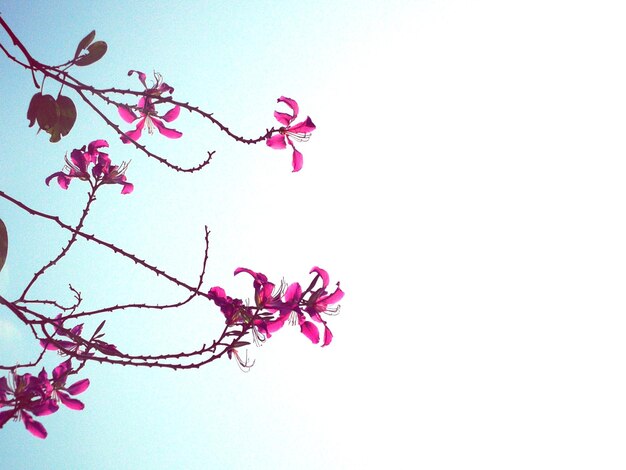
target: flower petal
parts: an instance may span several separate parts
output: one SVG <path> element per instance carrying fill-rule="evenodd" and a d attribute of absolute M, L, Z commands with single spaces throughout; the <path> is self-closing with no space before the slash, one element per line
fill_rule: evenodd
<path fill-rule="evenodd" d="M 319 343 L 320 338 L 318 329 L 314 323 L 306 321 L 301 324 L 301 332 L 315 344 Z"/>
<path fill-rule="evenodd" d="M 146 74 L 140 71 L 135 70 L 131 70 L 128 72 L 128 76 L 130 76 L 134 73 L 136 73 L 137 74 L 139 79 L 146 89 L 147 87 L 148 89 L 146 82 Z"/>
<path fill-rule="evenodd" d="M 291 304 L 296 307 L 299 302 L 302 295 L 302 289 L 299 283 L 296 282 L 291 284 L 287 289 L 285 293 L 283 298 L 286 304 Z"/>
<path fill-rule="evenodd" d="M 36 437 L 43 439 L 47 438 L 47 432 L 44 426 L 39 422 L 34 420 L 31 416 L 24 412 L 22 412 L 22 420 L 26 428 L 30 433 Z"/>
<path fill-rule="evenodd" d="M 282 113 L 275 110 L 274 115 L 274 116 L 279 122 L 285 126 L 289 126 L 289 124 L 293 121 L 294 117 L 286 113 Z"/>
<path fill-rule="evenodd" d="M 177 130 L 168 128 L 164 126 L 160 120 L 155 118 L 151 118 L 152 122 L 161 134 L 169 138 L 174 139 L 180 138 L 183 134 Z"/>
<path fill-rule="evenodd" d="M 292 172 L 299 172 L 303 165 L 303 157 L 301 153 L 292 146 L 293 147 L 292 164 L 292 168 L 293 168 Z"/>
<path fill-rule="evenodd" d="M 131 194 L 134 189 L 134 185 L 131 183 L 123 182 L 119 183 L 123 185 L 123 190 L 122 188 L 121 194 Z"/>
<path fill-rule="evenodd" d="M 75 395 L 79 394 L 83 392 L 89 387 L 90 383 L 89 379 L 83 379 L 78 381 L 65 389 L 71 395 Z"/>
<path fill-rule="evenodd" d="M 38 405 L 31 408 L 30 409 L 34 415 L 39 416 L 46 416 L 55 413 L 59 408 L 58 404 L 52 399 L 47 399 L 49 400 L 45 400 Z"/>
<path fill-rule="evenodd" d="M 126 106 L 122 105 L 121 105 L 117 107 L 118 111 L 118 112 L 122 119 L 128 123 L 131 123 L 135 121 L 138 117 L 131 109 Z"/>
<path fill-rule="evenodd" d="M 285 149 L 286 147 L 286 143 L 284 135 L 277 133 L 271 137 L 267 138 L 266 143 L 269 147 L 276 149 Z"/>
<path fill-rule="evenodd" d="M 162 116 L 162 119 L 167 122 L 170 122 L 178 118 L 178 117 L 180 113 L 180 106 L 176 105 L 176 106 L 169 110 L 166 114 Z"/>
<path fill-rule="evenodd" d="M 324 301 L 328 304 L 334 304 L 338 302 L 344 297 L 344 293 L 340 288 L 340 283 L 337 283 L 337 289 L 331 294 L 324 299 Z"/>
<path fill-rule="evenodd" d="M 323 269 L 316 266 L 311 269 L 310 274 L 314 272 L 318 274 L 322 279 L 323 285 L 324 290 L 328 285 L 329 283 L 329 276 L 326 270 Z"/>
<path fill-rule="evenodd" d="M 146 117 L 144 115 L 138 122 L 135 130 L 128 132 L 120 137 L 121 141 L 124 143 L 130 143 L 131 141 L 130 139 L 137 141 L 141 137 L 143 128 L 145 124 Z"/>
<path fill-rule="evenodd" d="M 55 177 L 57 177 L 57 181 L 60 186 L 64 189 L 67 189 L 69 185 L 70 181 L 70 179 L 65 173 L 61 172 L 56 172 L 46 178 L 45 182 L 49 187 L 49 182 Z"/>
<path fill-rule="evenodd" d="M 71 370 L 71 359 L 68 359 L 57 366 L 53 371 L 53 380 L 55 383 L 58 382 L 64 383 L 67 377 L 67 373 Z"/>
<path fill-rule="evenodd" d="M 324 340 L 322 346 L 322 347 L 326 346 L 330 344 L 333 338 L 332 332 L 330 330 L 327 326 L 325 326 L 324 335 Z"/>
<path fill-rule="evenodd" d="M 58 391 L 57 395 L 60 401 L 67 407 L 74 410 L 80 410 L 84 409 L 85 405 L 79 400 L 71 397 L 64 392 Z"/>
<path fill-rule="evenodd" d="M 0 412 L 0 428 L 1 428 L 15 415 L 16 411 L 15 409 L 10 409 L 12 410 L 8 410 Z"/>
<path fill-rule="evenodd" d="M 288 98 L 284 96 L 282 96 L 276 101 L 279 102 L 283 102 L 289 106 L 293 111 L 293 119 L 295 119 L 298 115 L 299 111 L 299 107 L 296 101 L 292 99 Z"/>
<path fill-rule="evenodd" d="M 288 132 L 308 134 L 317 128 L 313 123 L 311 119 L 308 117 L 302 122 L 289 127 Z"/>

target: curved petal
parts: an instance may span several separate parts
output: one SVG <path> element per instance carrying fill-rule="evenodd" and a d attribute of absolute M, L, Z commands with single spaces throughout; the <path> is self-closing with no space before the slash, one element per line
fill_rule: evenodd
<path fill-rule="evenodd" d="M 121 105 L 117 107 L 119 115 L 122 119 L 128 123 L 131 123 L 135 121 L 138 117 L 131 109 L 126 106 L 122 105 Z"/>
<path fill-rule="evenodd" d="M 39 416 L 46 416 L 55 413 L 59 408 L 58 404 L 52 399 L 49 399 L 44 401 L 35 407 L 30 409 L 34 415 Z"/>
<path fill-rule="evenodd" d="M 22 420 L 26 428 L 30 433 L 36 437 L 43 439 L 47 438 L 47 432 L 44 426 L 39 422 L 34 420 L 31 416 L 24 412 L 22 412 Z"/>
<path fill-rule="evenodd" d="M 301 324 L 301 332 L 315 344 L 319 343 L 320 338 L 318 329 L 314 323 L 306 321 Z"/>
<path fill-rule="evenodd" d="M 49 176 L 45 179 L 45 183 L 49 186 L 49 182 L 54 178 L 57 177 L 57 180 L 59 184 L 63 189 L 67 189 L 69 185 L 70 181 L 70 179 L 65 173 L 61 172 L 56 172 Z"/>
<path fill-rule="evenodd" d="M 332 332 L 331 332 L 329 328 L 325 325 L 324 336 L 322 347 L 326 346 L 330 344 L 333 338 Z"/>
<path fill-rule="evenodd" d="M 162 122 L 158 119 L 152 118 L 152 122 L 161 134 L 169 138 L 174 139 L 180 138 L 183 134 L 177 130 L 168 128 L 164 126 Z"/>
<path fill-rule="evenodd" d="M 279 122 L 285 126 L 289 126 L 289 124 L 293 121 L 294 117 L 286 113 L 282 113 L 275 110 L 274 115 L 274 116 Z"/>
<path fill-rule="evenodd" d="M 55 383 L 59 381 L 64 383 L 67 377 L 67 373 L 71 370 L 71 359 L 68 359 L 57 366 L 53 371 L 52 376 L 53 374 L 53 379 Z"/>
<path fill-rule="evenodd" d="M 279 102 L 283 102 L 289 106 L 293 111 L 293 116 L 292 120 L 296 118 L 298 115 L 299 111 L 299 107 L 296 101 L 292 99 L 288 98 L 284 96 L 282 96 L 276 101 Z"/>
<path fill-rule="evenodd" d="M 293 150 L 292 161 L 292 165 L 293 169 L 292 172 L 299 172 L 303 165 L 303 157 L 301 153 L 292 146 Z"/>
<path fill-rule="evenodd" d="M 319 275 L 322 279 L 324 289 L 328 286 L 329 282 L 329 276 L 326 270 L 323 269 L 316 266 L 314 266 L 311 270 L 309 274 L 313 273 L 314 272 Z"/>
<path fill-rule="evenodd" d="M 124 143 L 130 143 L 131 141 L 130 139 L 137 141 L 141 137 L 143 128 L 145 124 L 146 117 L 144 115 L 138 122 L 135 130 L 128 132 L 120 137 L 121 141 Z"/>
<path fill-rule="evenodd" d="M 16 411 L 15 409 L 10 409 L 12 410 L 8 410 L 0 412 L 0 428 L 1 428 L 15 415 Z"/>
<path fill-rule="evenodd" d="M 274 320 L 268 321 L 266 323 L 266 329 L 268 333 L 269 338 L 273 332 L 274 333 L 283 327 L 289 317 L 290 313 L 278 315 L 280 316 Z"/>
<path fill-rule="evenodd" d="M 288 129 L 289 132 L 306 134 L 311 132 L 316 129 L 316 127 L 308 116 L 303 122 L 295 124 Z"/>
<path fill-rule="evenodd" d="M 162 116 L 162 119 L 167 122 L 170 122 L 178 118 L 178 117 L 180 113 L 180 106 L 176 105 L 176 106 L 169 110 L 166 114 Z"/>
<path fill-rule="evenodd" d="M 337 283 L 337 288 L 334 293 L 331 294 L 324 299 L 325 303 L 330 304 L 334 304 L 340 301 L 344 296 L 344 292 L 340 289 L 339 285 L 341 284 Z"/>
<path fill-rule="evenodd" d="M 134 185 L 131 183 L 123 182 L 119 183 L 123 185 L 123 187 L 121 193 L 122 194 L 131 194 L 134 189 Z"/>
<path fill-rule="evenodd" d="M 73 384 L 66 389 L 68 393 L 72 395 L 76 395 L 81 393 L 83 392 L 89 387 L 90 383 L 89 379 L 82 379 Z"/>
<path fill-rule="evenodd" d="M 147 87 L 148 89 L 146 82 L 146 74 L 140 71 L 135 70 L 131 70 L 128 72 L 128 76 L 130 76 L 134 73 L 136 73 L 137 74 L 139 79 L 146 89 Z"/>
<path fill-rule="evenodd" d="M 267 138 L 266 143 L 269 147 L 276 149 L 285 149 L 286 147 L 286 143 L 284 135 L 277 133 L 279 134 L 276 134 L 271 137 Z"/>
<path fill-rule="evenodd" d="M 60 401 L 67 407 L 74 410 L 80 410 L 84 409 L 85 405 L 79 400 L 71 397 L 64 392 L 58 391 L 57 395 Z"/>
<path fill-rule="evenodd" d="M 296 282 L 291 284 L 287 289 L 283 297 L 286 304 L 292 305 L 295 307 L 299 302 L 302 295 L 302 289 L 299 283 Z"/>

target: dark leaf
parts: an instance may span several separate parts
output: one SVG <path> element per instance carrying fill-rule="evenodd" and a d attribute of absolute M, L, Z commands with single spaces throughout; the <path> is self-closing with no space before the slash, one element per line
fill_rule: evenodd
<path fill-rule="evenodd" d="M 75 60 L 79 56 L 81 51 L 87 48 L 92 42 L 95 37 L 96 32 L 93 30 L 80 41 L 77 47 L 74 58 Z"/>
<path fill-rule="evenodd" d="M 55 99 L 50 95 L 43 95 L 39 101 L 40 101 L 37 112 L 37 122 L 40 128 L 46 131 L 56 125 L 59 119 L 60 113 L 59 107 Z"/>
<path fill-rule="evenodd" d="M 27 118 L 29 121 L 29 127 L 33 126 L 37 118 L 37 114 L 41 101 L 43 95 L 40 92 L 33 95 L 31 99 L 27 113 Z"/>
<path fill-rule="evenodd" d="M 106 320 L 103 320 L 96 329 L 94 333 L 93 332 L 93 337 L 97 337 L 96 336 L 101 330 L 104 327 Z"/>
<path fill-rule="evenodd" d="M 87 48 L 87 54 L 76 59 L 74 63 L 79 66 L 84 66 L 89 65 L 97 61 L 103 57 L 107 50 L 107 46 L 106 42 L 102 41 L 96 41 Z"/>
<path fill-rule="evenodd" d="M 59 142 L 63 136 L 67 135 L 73 126 L 76 120 L 76 108 L 72 100 L 65 96 L 59 95 L 56 101 L 59 111 L 59 116 L 56 123 L 53 126 L 46 130 L 50 135 L 50 142 Z"/>
<path fill-rule="evenodd" d="M 6 261 L 8 250 L 8 235 L 6 227 L 3 221 L 0 218 L 0 269 L 1 271 Z"/>

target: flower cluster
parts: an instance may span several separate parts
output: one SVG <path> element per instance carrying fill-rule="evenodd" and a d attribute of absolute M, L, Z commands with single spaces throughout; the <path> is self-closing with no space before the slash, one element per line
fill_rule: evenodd
<path fill-rule="evenodd" d="M 47 432 L 44 426 L 33 418 L 33 416 L 45 416 L 56 412 L 59 408 L 58 402 L 73 410 L 81 410 L 85 407 L 82 402 L 72 397 L 85 391 L 89 386 L 89 379 L 83 379 L 66 386 L 67 379 L 73 372 L 70 358 L 57 366 L 52 373 L 52 378 L 49 377 L 44 367 L 36 377 L 28 373 L 19 374 L 15 371 L 11 372 L 8 379 L 4 377 L 0 377 L 0 409 L 9 408 L 0 412 L 0 429 L 11 419 L 22 421 L 29 432 L 39 438 L 46 438 Z"/>
<path fill-rule="evenodd" d="M 88 144 L 87 148 L 75 149 L 71 152 L 69 159 L 65 157 L 66 164 L 63 171 L 56 172 L 47 177 L 45 181 L 48 186 L 52 178 L 56 178 L 58 183 L 63 189 L 67 189 L 72 179 L 77 178 L 82 180 L 91 182 L 93 176 L 93 184 L 119 184 L 123 186 L 121 193 L 128 194 L 132 192 L 134 188 L 133 184 L 127 182 L 125 174 L 128 166 L 124 161 L 121 165 L 112 165 L 108 154 L 99 150 L 103 147 L 108 147 L 108 141 L 100 139 L 92 142 Z M 89 166 L 93 164 L 91 171 L 88 171 Z"/>
<path fill-rule="evenodd" d="M 293 172 L 297 172 L 303 167 L 303 155 L 295 148 L 293 140 L 300 142 L 309 140 L 312 131 L 316 128 L 311 119 L 307 116 L 305 120 L 296 124 L 291 123 L 296 120 L 299 113 L 299 107 L 296 101 L 287 97 L 281 96 L 276 102 L 282 102 L 291 108 L 291 113 L 286 113 L 275 111 L 274 116 L 283 126 L 279 128 L 278 133 L 266 139 L 266 144 L 270 147 L 276 149 L 285 149 L 288 143 L 293 148 L 292 161 Z"/>
<path fill-rule="evenodd" d="M 139 79 L 145 88 L 145 95 L 140 98 L 137 105 L 133 108 L 138 112 L 138 116 L 129 106 L 123 105 L 118 106 L 118 112 L 124 121 L 131 123 L 137 121 L 135 129 L 121 136 L 122 143 L 130 143 L 131 141 L 136 141 L 141 137 L 144 127 L 147 127 L 148 133 L 152 135 L 155 127 L 163 136 L 174 139 L 182 137 L 182 133 L 174 129 L 167 128 L 162 121 L 170 122 L 178 118 L 180 111 L 180 107 L 176 105 L 163 115 L 159 115 L 156 110 L 156 105 L 155 101 L 165 93 L 173 93 L 174 88 L 164 83 L 162 77 L 159 73 L 154 73 L 155 80 L 153 86 L 149 87 L 146 82 L 146 74 L 142 72 L 134 70 L 130 70 L 127 75 L 137 74 Z"/>
<path fill-rule="evenodd" d="M 228 325 L 244 325 L 251 329 L 255 338 L 269 338 L 288 322 L 299 326 L 301 333 L 315 344 L 322 342 L 322 347 L 331 344 L 333 336 L 321 314 L 332 314 L 338 311 L 337 303 L 343 298 L 344 294 L 338 282 L 333 293 L 328 292 L 329 276 L 325 270 L 315 266 L 310 272 L 316 275 L 307 289 L 303 290 L 298 282 L 287 285 L 283 283 L 278 287 L 262 273 L 245 268 L 236 269 L 234 274 L 246 273 L 252 276 L 255 293 L 255 306 L 246 305 L 242 300 L 229 297 L 221 287 L 213 287 L 208 293 L 209 298 L 220 308 Z M 321 337 L 318 325 L 323 329 L 323 337 Z M 240 355 L 234 354 L 238 359 Z M 229 351 L 229 357 L 233 356 Z"/>

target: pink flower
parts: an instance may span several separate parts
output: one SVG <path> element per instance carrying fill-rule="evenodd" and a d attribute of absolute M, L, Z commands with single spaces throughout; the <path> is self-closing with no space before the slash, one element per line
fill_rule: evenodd
<path fill-rule="evenodd" d="M 162 121 L 170 122 L 175 120 L 179 116 L 180 110 L 179 105 L 175 106 L 162 116 L 157 113 L 154 100 L 159 97 L 164 93 L 171 93 L 175 90 L 164 82 L 160 74 L 154 72 L 155 82 L 152 87 L 148 87 L 146 83 L 146 75 L 142 72 L 132 70 L 128 72 L 129 76 L 136 73 L 146 90 L 146 96 L 142 96 L 135 108 L 139 114 L 138 116 L 129 106 L 123 105 L 118 106 L 118 112 L 124 121 L 131 123 L 137 121 L 135 129 L 121 136 L 122 143 L 130 143 L 131 139 L 137 141 L 141 136 L 144 127 L 147 127 L 149 133 L 152 134 L 155 127 L 163 136 L 174 139 L 182 137 L 182 133 L 174 129 L 167 128 Z"/>
<path fill-rule="evenodd" d="M 303 155 L 294 147 L 293 140 L 300 142 L 306 141 L 310 138 L 310 134 L 316 127 L 308 116 L 305 120 L 292 126 L 292 122 L 297 118 L 299 111 L 299 107 L 296 101 L 287 97 L 281 96 L 276 102 L 283 102 L 291 108 L 292 114 L 275 111 L 274 116 L 283 126 L 278 131 L 278 133 L 266 139 L 266 144 L 270 147 L 276 149 L 286 149 L 287 142 L 293 148 L 292 164 L 294 173 L 298 171 L 303 167 Z"/>
<path fill-rule="evenodd" d="M 59 401 L 69 408 L 75 410 L 80 410 L 84 409 L 84 404 L 71 396 L 76 395 L 84 392 L 90 385 L 89 379 L 82 379 L 67 387 L 66 382 L 68 376 L 71 371 L 71 360 L 68 359 L 56 367 L 53 371 L 53 376 L 52 381 L 49 381 L 46 371 L 43 368 L 38 377 L 45 391 L 51 405 L 49 405 L 51 409 L 58 409 L 57 401 Z"/>
<path fill-rule="evenodd" d="M 224 315 L 226 320 L 226 324 L 231 325 L 236 324 L 240 324 L 251 321 L 252 315 L 249 307 L 245 306 L 241 299 L 233 298 L 227 296 L 223 288 L 216 286 L 210 289 L 208 293 L 208 298 L 216 304 Z"/>
<path fill-rule="evenodd" d="M 123 186 L 121 193 L 124 194 L 128 194 L 132 192 L 134 188 L 133 184 L 127 182 L 126 179 L 125 173 L 129 165 L 125 161 L 120 165 L 111 165 L 111 161 L 107 154 L 103 153 L 100 153 L 97 164 L 93 167 L 93 174 L 96 179 L 101 179 L 102 183 L 107 184 L 119 184 Z"/>
<path fill-rule="evenodd" d="M 22 421 L 26 429 L 34 436 L 43 439 L 47 437 L 47 432 L 44 426 L 39 422 L 33 419 L 32 414 L 37 416 L 49 414 L 57 410 L 50 406 L 40 379 L 28 373 L 21 375 L 13 371 L 10 375 L 10 382 L 4 377 L 0 378 L 0 407 L 12 407 L 10 409 L 0 412 L 0 428 L 4 426 L 11 418 Z M 10 394 L 13 398 L 9 399 Z"/>
<path fill-rule="evenodd" d="M 71 152 L 69 161 L 66 155 L 65 158 L 66 165 L 63 169 L 66 173 L 62 171 L 54 173 L 45 179 L 46 186 L 56 176 L 58 184 L 64 189 L 67 189 L 72 179 L 77 178 L 81 180 L 89 180 L 90 176 L 87 169 L 91 163 L 95 163 L 97 158 L 100 153 L 98 149 L 102 147 L 108 147 L 108 142 L 104 140 L 97 140 L 90 143 L 86 151 L 84 146 L 80 149 L 75 149 Z"/>
<path fill-rule="evenodd" d="M 257 307 L 263 309 L 273 312 L 281 308 L 282 304 L 280 300 L 282 293 L 280 289 L 275 293 L 275 284 L 269 282 L 267 277 L 262 273 L 253 271 L 247 268 L 240 268 L 235 269 L 234 275 L 244 272 L 249 274 L 254 278 L 253 285 L 255 292 L 255 302 Z"/>
<path fill-rule="evenodd" d="M 314 320 L 324 324 L 324 341 L 322 346 L 328 345 L 332 340 L 332 333 L 327 326 L 326 321 L 321 318 L 320 313 L 337 312 L 339 307 L 329 307 L 343 299 L 344 293 L 340 288 L 340 283 L 338 282 L 335 291 L 330 294 L 326 291 L 329 283 L 329 277 L 326 271 L 317 267 L 313 267 L 310 273 L 315 272 L 322 280 L 322 287 L 312 292 L 309 298 L 306 302 L 304 309 L 310 316 Z"/>
<path fill-rule="evenodd" d="M 121 165 L 112 165 L 108 155 L 98 149 L 109 146 L 106 140 L 97 140 L 90 143 L 85 151 L 85 145 L 80 149 L 75 149 L 71 152 L 70 161 L 65 157 L 66 165 L 63 171 L 54 173 L 45 179 L 47 186 L 52 179 L 56 177 L 58 183 L 63 189 L 67 189 L 72 179 L 75 178 L 86 181 L 91 181 L 91 177 L 95 178 L 95 183 L 110 184 L 119 184 L 123 186 L 122 190 L 122 194 L 128 194 L 133 191 L 134 186 L 126 181 L 125 173 L 129 165 L 123 161 Z M 88 169 L 91 164 L 95 164 L 89 173 Z"/>

